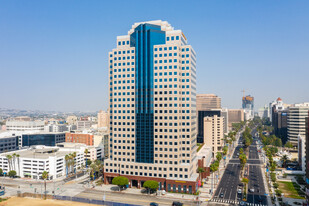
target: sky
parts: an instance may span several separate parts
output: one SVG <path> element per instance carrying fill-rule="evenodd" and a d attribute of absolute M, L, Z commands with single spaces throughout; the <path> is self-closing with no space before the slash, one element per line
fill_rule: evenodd
<path fill-rule="evenodd" d="M 203 0 L 199 1 L 165 0 L 148 1 L 122 0 L 112 1 L 94 0 L 88 1 L 64 0 L 43 1 L 39 0 L 15 1 L 0 0 L 0 108 L 4 108 L 55 111 L 95 111 L 108 108 L 108 52 L 116 47 L 116 36 L 126 34 L 135 22 L 154 20 L 168 21 L 175 29 L 181 29 L 197 53 L 197 93 L 214 93 L 222 98 L 222 107 L 241 108 L 242 90 L 255 97 L 255 110 L 280 97 L 287 103 L 309 102 L 309 0 L 233 0 Z"/>

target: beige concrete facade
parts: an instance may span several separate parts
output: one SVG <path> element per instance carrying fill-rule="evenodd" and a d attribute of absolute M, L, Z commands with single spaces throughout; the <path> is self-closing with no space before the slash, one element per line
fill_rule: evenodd
<path fill-rule="evenodd" d="M 181 180 L 185 182 L 193 182 L 197 180 L 198 176 L 196 170 L 198 162 L 196 156 L 196 137 L 197 133 L 196 114 L 196 55 L 192 47 L 187 44 L 187 40 L 181 30 L 174 30 L 167 22 L 159 21 L 152 21 L 146 23 L 158 25 L 166 34 L 166 44 L 154 45 L 153 58 L 153 107 L 154 111 L 153 122 L 154 126 L 153 131 L 154 159 L 153 163 L 141 163 L 136 161 L 136 144 L 135 133 L 136 135 L 135 114 L 137 110 L 134 99 L 136 98 L 135 91 L 135 48 L 125 43 L 130 41 L 130 35 L 133 31 L 140 23 L 132 26 L 133 30 L 129 31 L 129 35 L 117 37 L 117 48 L 109 53 L 110 82 L 110 136 L 112 148 L 109 148 L 110 153 L 109 158 L 105 160 L 105 173 L 107 177 L 114 177 L 114 174 L 126 175 L 130 177 L 130 184 L 137 180 L 153 178 L 162 178 L 163 181 Z"/>
<path fill-rule="evenodd" d="M 215 156 L 217 152 L 221 152 L 224 145 L 223 139 L 224 135 L 223 126 L 224 128 L 224 117 L 219 117 L 216 115 L 212 116 L 214 117 L 204 117 L 204 142 L 207 147 L 212 147 L 213 157 Z"/>
<path fill-rule="evenodd" d="M 228 127 L 230 128 L 232 127 L 232 123 L 238 123 L 242 121 L 244 121 L 244 110 L 242 109 L 228 109 Z"/>
<path fill-rule="evenodd" d="M 197 94 L 196 97 L 196 105 L 197 111 L 213 109 L 221 109 L 221 98 L 214 94 Z"/>
<path fill-rule="evenodd" d="M 104 127 L 108 127 L 109 117 L 108 113 L 106 111 L 100 110 L 97 116 L 98 122 L 98 123 L 97 127 L 100 128 Z"/>
<path fill-rule="evenodd" d="M 72 115 L 73 116 L 69 116 L 66 118 L 66 122 L 71 125 L 76 125 L 76 123 L 78 119 L 77 117 Z"/>

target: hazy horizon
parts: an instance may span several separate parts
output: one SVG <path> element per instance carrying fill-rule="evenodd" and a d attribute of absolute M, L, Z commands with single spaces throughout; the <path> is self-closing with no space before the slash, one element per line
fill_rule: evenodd
<path fill-rule="evenodd" d="M 309 101 L 309 83 L 307 79 L 309 75 L 309 2 L 304 0 L 294 1 L 244 1 L 192 1 L 160 1 L 151 2 L 139 1 L 122 1 L 121 3 L 109 1 L 48 1 L 31 0 L 27 1 L 2 1 L 0 9 L 0 81 L 2 85 L 0 108 L 66 112 L 107 110 L 108 104 L 108 52 L 116 47 L 116 36 L 127 34 L 133 24 L 137 22 L 161 19 L 168 22 L 176 29 L 181 29 L 197 53 L 197 93 L 214 93 L 222 98 L 222 106 L 235 109 L 241 107 L 242 89 L 255 98 L 255 111 L 279 97 L 286 103 L 297 103 Z"/>

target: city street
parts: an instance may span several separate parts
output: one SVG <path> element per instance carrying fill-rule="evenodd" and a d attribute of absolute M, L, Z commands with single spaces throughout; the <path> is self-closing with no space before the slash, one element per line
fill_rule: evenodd
<path fill-rule="evenodd" d="M 236 160 L 237 153 L 239 152 L 240 146 L 237 146 L 233 154 L 233 157 L 228 164 L 217 189 L 214 196 L 211 201 L 212 202 L 235 204 L 239 203 L 237 192 L 238 186 L 240 182 L 239 179 L 240 170 L 240 166 L 238 158 Z M 220 196 L 221 192 L 223 195 L 222 199 Z"/>
<path fill-rule="evenodd" d="M 218 204 L 239 204 L 243 197 L 237 193 L 237 190 L 240 189 L 239 184 L 241 183 L 239 177 L 241 168 L 240 167 L 240 163 L 238 157 L 239 150 L 242 146 L 242 139 L 240 138 L 238 142 L 238 146 L 236 147 L 232 158 L 226 168 L 226 170 L 214 195 L 210 202 L 215 202 Z M 267 205 L 267 198 L 265 194 L 265 190 L 262 173 L 261 167 L 262 163 L 259 158 L 257 146 L 255 139 L 250 147 L 249 145 L 249 157 L 247 163 L 249 170 L 249 177 L 248 175 L 249 182 L 248 189 L 255 189 L 249 192 L 247 196 L 247 205 Z M 254 129 L 251 134 L 254 135 L 256 131 Z M 216 205 L 215 203 L 210 205 Z"/>
<path fill-rule="evenodd" d="M 249 148 L 249 158 L 247 162 L 247 164 L 249 167 L 249 185 L 248 189 L 254 189 L 254 192 L 249 192 L 247 198 L 247 202 L 253 204 L 258 204 L 267 205 L 267 198 L 266 194 L 265 189 L 262 173 L 262 167 L 261 169 L 262 162 L 259 158 L 257 147 L 257 141 L 255 140 L 254 139 L 252 144 Z M 253 131 L 252 134 L 255 134 L 255 131 Z"/>

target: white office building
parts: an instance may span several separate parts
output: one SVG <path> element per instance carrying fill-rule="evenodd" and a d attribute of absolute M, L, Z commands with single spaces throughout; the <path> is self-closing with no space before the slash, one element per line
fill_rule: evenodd
<path fill-rule="evenodd" d="M 49 179 L 54 179 L 66 176 L 66 174 L 82 168 L 82 165 L 85 165 L 85 161 L 84 152 L 86 148 L 89 149 L 87 145 L 76 143 L 61 143 L 56 147 L 50 147 L 41 145 L 33 146 L 29 148 L 0 154 L 0 167 L 7 175 L 9 171 L 14 170 L 17 172 L 17 176 L 30 178 L 35 179 L 41 179 L 43 171 L 47 171 L 49 174 Z M 74 168 L 68 169 L 65 158 L 66 155 L 72 154 L 76 151 L 76 156 L 74 159 L 75 163 Z M 8 162 L 8 155 L 12 156 Z"/>
<path fill-rule="evenodd" d="M 45 122 L 43 121 L 20 121 L 10 120 L 6 122 L 6 130 L 11 131 L 30 131 L 37 130 L 41 131 L 45 129 L 44 128 Z"/>
<path fill-rule="evenodd" d="M 287 126 L 287 135 L 288 141 L 290 141 L 293 145 L 297 146 L 299 137 L 297 136 L 302 135 L 300 136 L 305 137 L 306 133 L 305 120 L 306 117 L 308 117 L 309 106 L 309 102 L 305 102 L 307 103 L 296 104 L 293 106 L 289 107 L 288 111 Z"/>

